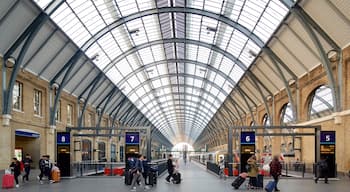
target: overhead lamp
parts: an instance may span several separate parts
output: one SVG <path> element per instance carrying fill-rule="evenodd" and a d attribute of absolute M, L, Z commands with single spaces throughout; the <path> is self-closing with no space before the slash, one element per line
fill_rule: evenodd
<path fill-rule="evenodd" d="M 13 68 L 16 62 L 16 59 L 15 58 L 11 56 L 12 57 L 7 58 L 6 63 L 5 61 L 5 66 L 8 68 Z"/>
<path fill-rule="evenodd" d="M 95 53 L 90 59 L 93 61 L 98 61 L 99 53 Z"/>
<path fill-rule="evenodd" d="M 250 55 L 250 57 L 257 57 L 258 54 L 252 50 L 250 48 L 248 52 Z"/>
<path fill-rule="evenodd" d="M 79 100 L 80 103 L 84 103 L 85 101 L 85 100 L 82 96 Z"/>
<path fill-rule="evenodd" d="M 129 30 L 129 34 L 131 35 L 136 34 L 134 35 L 138 36 L 139 31 L 138 27 L 137 29 Z"/>
<path fill-rule="evenodd" d="M 209 34 L 211 33 L 209 32 L 214 32 L 214 34 L 217 30 L 218 29 L 213 27 L 207 26 L 207 28 L 206 28 L 208 32 L 206 33 Z"/>

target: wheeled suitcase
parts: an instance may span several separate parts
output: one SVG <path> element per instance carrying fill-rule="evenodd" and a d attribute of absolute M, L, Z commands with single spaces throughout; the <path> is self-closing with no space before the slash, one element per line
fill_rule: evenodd
<path fill-rule="evenodd" d="M 152 186 L 157 183 L 157 177 L 156 172 L 149 171 L 151 172 L 148 173 L 147 182 L 146 181 L 147 185 L 151 185 Z"/>
<path fill-rule="evenodd" d="M 10 174 L 5 174 L 4 176 L 3 174 L 2 183 L 2 188 L 13 188 L 14 186 L 14 175 Z"/>
<path fill-rule="evenodd" d="M 275 186 L 276 185 L 274 181 L 269 181 L 267 185 L 265 187 L 265 191 L 268 192 L 272 192 L 274 190 Z"/>
<path fill-rule="evenodd" d="M 238 189 L 244 182 L 245 180 L 246 179 L 240 176 L 238 176 L 232 183 L 231 185 L 235 188 L 233 189 Z"/>
<path fill-rule="evenodd" d="M 51 173 L 52 179 L 54 182 L 60 182 L 60 170 L 58 169 L 54 169 Z"/>
<path fill-rule="evenodd" d="M 173 176 L 173 183 L 176 184 L 180 184 L 181 182 L 181 175 L 178 171 L 177 173 L 174 173 Z"/>
<path fill-rule="evenodd" d="M 263 177 L 264 179 L 263 175 L 259 174 L 257 176 L 257 186 L 255 187 L 260 188 L 262 189 L 263 187 Z"/>
<path fill-rule="evenodd" d="M 125 174 L 125 184 L 127 185 L 131 185 L 132 181 L 132 179 L 133 175 L 131 171 L 126 171 Z"/>

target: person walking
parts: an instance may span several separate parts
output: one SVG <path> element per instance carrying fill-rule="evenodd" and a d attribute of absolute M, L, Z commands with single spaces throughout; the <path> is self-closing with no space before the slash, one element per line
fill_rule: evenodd
<path fill-rule="evenodd" d="M 249 181 L 249 186 L 252 188 L 256 188 L 257 186 L 257 179 L 258 171 L 258 167 L 256 163 L 256 157 L 257 156 L 253 155 L 247 160 L 248 167 L 249 167 L 247 171 L 248 171 Z"/>
<path fill-rule="evenodd" d="M 16 188 L 20 187 L 19 186 L 18 176 L 21 174 L 20 167 L 20 162 L 16 159 L 18 158 L 12 158 L 12 162 L 9 167 L 10 167 L 12 172 L 13 172 L 15 181 L 16 183 Z"/>
<path fill-rule="evenodd" d="M 42 184 L 43 184 L 42 180 L 43 176 L 47 176 L 50 183 L 53 183 L 53 180 L 51 178 L 51 174 L 52 164 L 50 160 L 50 156 L 48 155 L 43 155 L 41 159 L 39 161 L 39 167 L 41 172 L 39 176 L 37 177 L 41 185 Z"/>
<path fill-rule="evenodd" d="M 144 170 L 143 164 L 143 160 L 144 160 L 142 155 L 139 155 L 139 157 L 136 161 L 135 167 L 133 169 L 133 179 L 131 185 L 131 191 L 136 191 L 136 184 L 140 179 L 141 184 L 144 188 L 144 190 L 148 190 L 149 188 L 149 187 L 145 185 L 145 180 L 143 176 Z"/>
<path fill-rule="evenodd" d="M 219 174 L 220 180 L 222 178 L 226 179 L 224 172 L 225 164 L 224 160 L 222 156 L 220 156 L 220 159 L 218 163 L 219 169 Z"/>
<path fill-rule="evenodd" d="M 169 183 L 170 183 L 170 178 L 173 177 L 174 171 L 174 166 L 172 158 L 172 154 L 169 154 L 167 162 L 167 166 L 168 174 L 169 174 L 166 178 L 166 182 Z"/>
<path fill-rule="evenodd" d="M 23 162 L 24 166 L 25 175 L 22 177 L 23 181 L 24 182 L 26 181 L 24 180 L 29 181 L 29 176 L 31 167 L 32 159 L 30 155 L 28 154 L 26 154 L 26 155 L 22 162 Z"/>
<path fill-rule="evenodd" d="M 328 174 L 329 172 L 328 167 L 328 163 L 326 158 L 322 157 L 321 156 L 321 160 L 316 164 L 316 170 L 318 171 L 317 174 L 318 172 L 316 179 L 315 178 L 315 183 L 317 183 L 319 179 L 319 178 L 323 176 L 325 179 L 325 183 L 328 184 Z"/>
<path fill-rule="evenodd" d="M 282 167 L 282 165 L 279 160 L 279 158 L 276 154 L 276 156 L 274 156 L 272 161 L 271 161 L 269 165 L 270 167 L 270 173 L 274 180 L 275 184 L 275 191 L 281 191 L 277 188 L 277 184 L 279 180 L 279 176 L 281 175 Z"/>

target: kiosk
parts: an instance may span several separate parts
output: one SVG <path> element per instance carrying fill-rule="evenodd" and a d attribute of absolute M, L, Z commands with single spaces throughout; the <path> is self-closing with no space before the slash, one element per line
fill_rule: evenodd
<path fill-rule="evenodd" d="M 59 132 L 58 131 L 56 140 L 57 142 L 57 167 L 59 167 L 61 176 L 70 176 L 70 167 L 71 169 L 70 160 L 70 133 L 68 132 Z"/>
<path fill-rule="evenodd" d="M 240 143 L 240 152 L 241 156 L 240 160 L 240 172 L 247 172 L 246 165 L 247 165 L 247 161 L 251 156 L 255 154 L 255 133 L 254 131 L 250 131 L 248 132 L 241 132 Z"/>
<path fill-rule="evenodd" d="M 321 131 L 320 134 L 320 156 L 326 159 L 328 164 L 328 170 L 329 168 L 328 177 L 331 178 L 337 177 L 336 176 L 336 172 L 337 172 L 335 155 L 336 153 L 336 145 L 335 147 L 336 140 L 335 131 Z"/>
<path fill-rule="evenodd" d="M 129 170 L 130 166 L 130 164 L 129 162 L 138 156 L 140 151 L 139 146 L 140 140 L 140 136 L 139 132 L 126 132 L 125 135 L 125 154 L 126 170 Z"/>

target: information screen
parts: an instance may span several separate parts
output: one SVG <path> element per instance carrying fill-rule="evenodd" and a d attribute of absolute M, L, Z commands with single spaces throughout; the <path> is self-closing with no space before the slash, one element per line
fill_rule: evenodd
<path fill-rule="evenodd" d="M 139 144 L 140 140 L 139 142 L 139 132 L 126 132 L 125 135 L 125 143 L 128 144 L 133 144 L 131 145 Z"/>
<path fill-rule="evenodd" d="M 249 132 L 241 132 L 241 144 L 255 144 L 255 132 L 253 131 Z"/>
<path fill-rule="evenodd" d="M 336 139 L 335 136 L 335 131 L 321 131 L 320 136 L 320 143 L 323 144 L 335 144 Z"/>
<path fill-rule="evenodd" d="M 68 132 L 58 132 L 57 135 L 57 145 L 69 145 L 70 143 L 70 133 Z"/>

